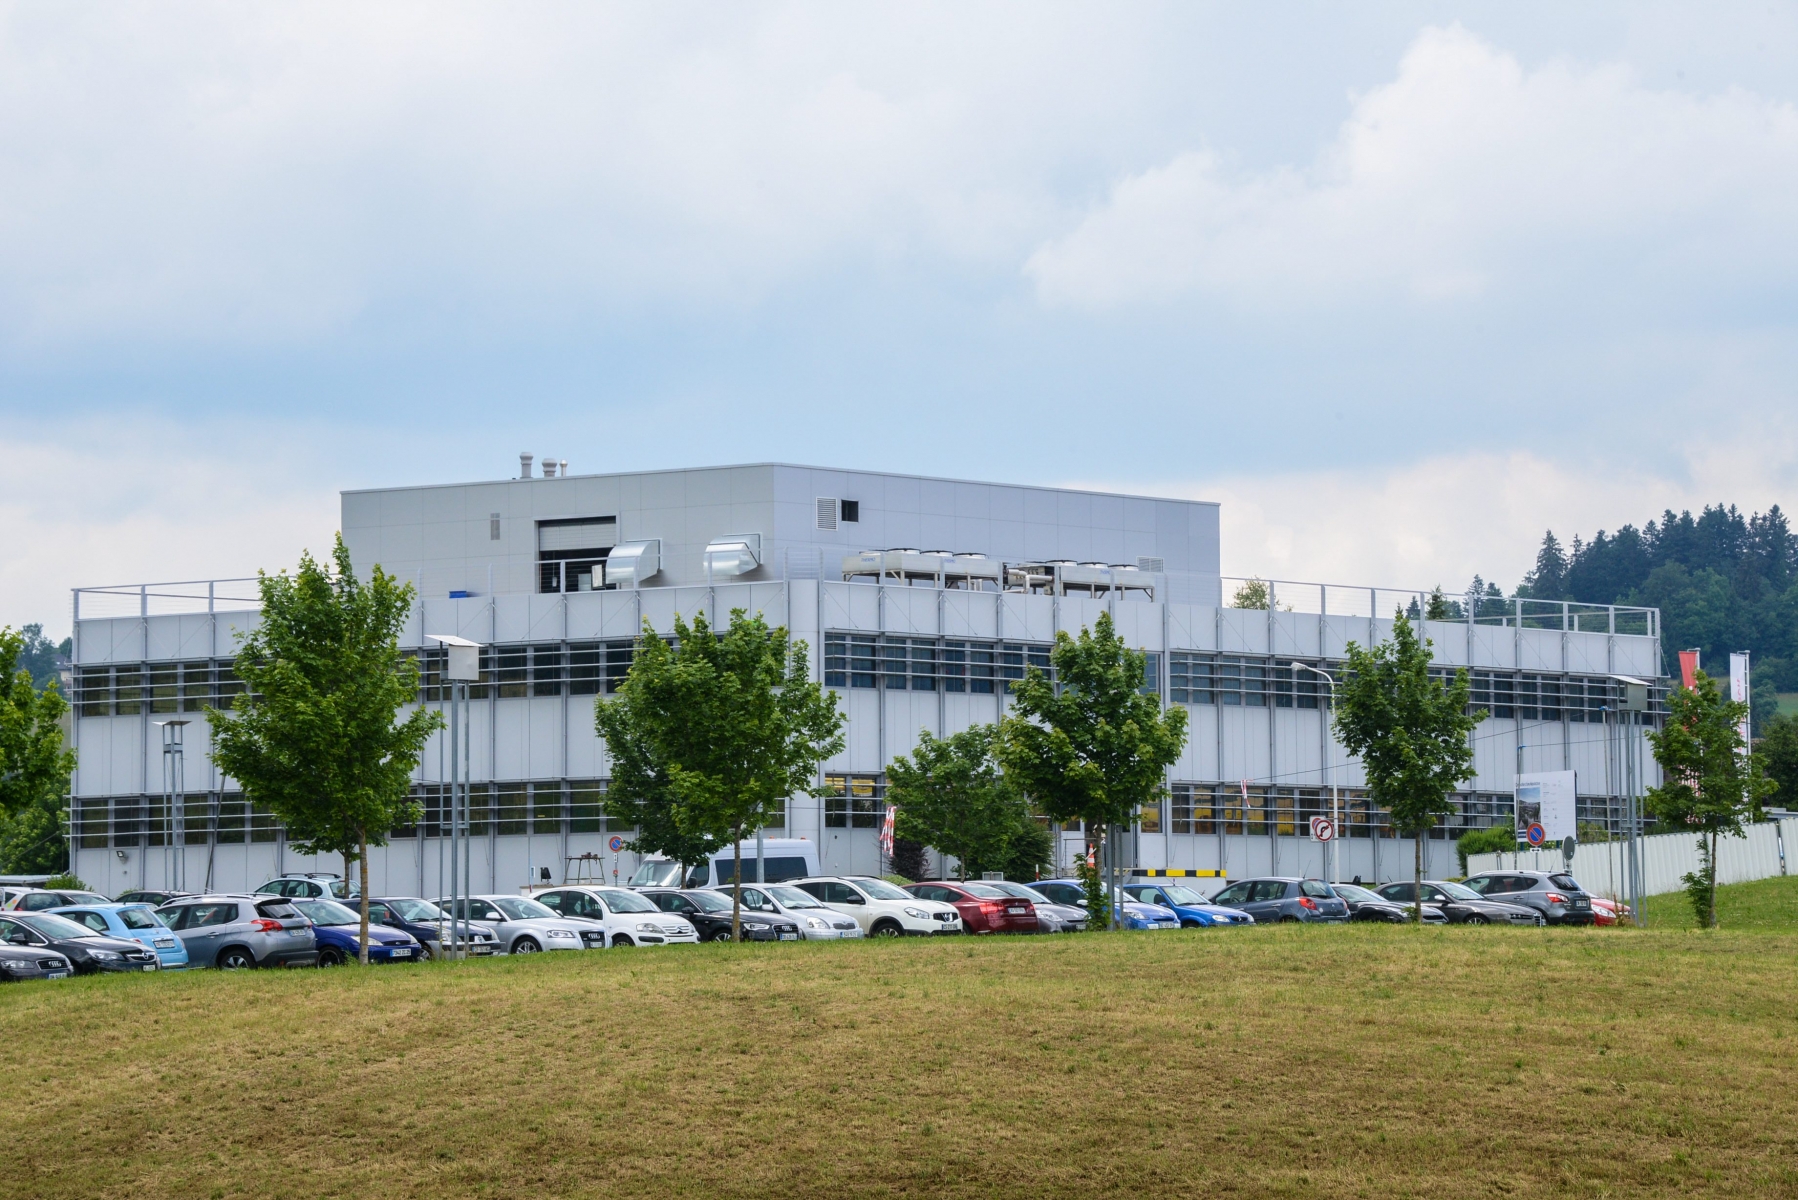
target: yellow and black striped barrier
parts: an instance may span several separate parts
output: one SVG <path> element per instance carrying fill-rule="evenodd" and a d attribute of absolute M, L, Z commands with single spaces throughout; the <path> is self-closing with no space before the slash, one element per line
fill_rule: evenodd
<path fill-rule="evenodd" d="M 1132 872 L 1133 876 L 1153 878 L 1226 878 L 1226 871 L 1211 869 L 1139 869 Z"/>

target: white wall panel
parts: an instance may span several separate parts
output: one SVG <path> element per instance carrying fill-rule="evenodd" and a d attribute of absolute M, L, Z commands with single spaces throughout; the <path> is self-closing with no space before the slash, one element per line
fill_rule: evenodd
<path fill-rule="evenodd" d="M 1525 629 L 1520 631 L 1521 670 L 1557 672 L 1562 671 L 1562 633 L 1557 630 Z"/>
<path fill-rule="evenodd" d="M 1265 611 L 1253 610 L 1221 609 L 1219 613 L 1222 636 L 1221 650 L 1227 653 L 1266 653 L 1268 649 L 1268 615 Z"/>
<path fill-rule="evenodd" d="M 944 593 L 943 608 L 944 632 L 946 636 L 990 639 L 995 637 L 996 609 L 997 593 L 982 593 L 950 590 Z"/>

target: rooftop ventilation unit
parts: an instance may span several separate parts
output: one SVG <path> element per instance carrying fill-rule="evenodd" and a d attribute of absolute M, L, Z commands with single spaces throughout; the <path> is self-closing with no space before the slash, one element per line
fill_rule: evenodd
<path fill-rule="evenodd" d="M 645 539 L 621 543 L 614 547 L 606 559 L 604 571 L 607 584 L 614 587 L 633 588 L 642 586 L 644 582 L 659 572 L 660 539 Z"/>
<path fill-rule="evenodd" d="M 954 554 L 943 551 L 922 552 L 908 548 L 880 551 L 865 551 L 847 556 L 841 561 L 844 579 L 915 586 L 932 586 L 958 590 L 999 590 L 1000 564 L 977 554 Z"/>
<path fill-rule="evenodd" d="M 703 555 L 707 572 L 711 577 L 743 575 L 762 565 L 762 536 L 758 533 L 724 535 L 709 542 Z"/>

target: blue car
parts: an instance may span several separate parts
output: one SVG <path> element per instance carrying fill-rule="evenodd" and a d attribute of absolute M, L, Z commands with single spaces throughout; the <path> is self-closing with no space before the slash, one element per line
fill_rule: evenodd
<path fill-rule="evenodd" d="M 167 926 L 151 906 L 145 903 L 107 903 L 59 907 L 49 911 L 90 928 L 103 936 L 135 941 L 153 950 L 162 969 L 182 969 L 189 965 L 185 944 Z"/>
<path fill-rule="evenodd" d="M 291 904 L 314 925 L 320 967 L 341 965 L 358 960 L 360 913 L 332 899 L 294 899 Z M 371 922 L 369 928 L 369 964 L 418 961 L 424 957 L 422 944 L 408 933 Z"/>
<path fill-rule="evenodd" d="M 1181 925 L 1180 917 L 1172 910 L 1156 904 L 1146 904 L 1133 900 L 1126 895 L 1120 899 L 1119 914 L 1126 929 L 1140 930 L 1155 929 L 1178 929 Z M 1029 886 L 1045 895 L 1054 903 L 1086 907 L 1085 891 L 1078 880 L 1061 879 L 1035 882 Z"/>
<path fill-rule="evenodd" d="M 1130 883 L 1123 888 L 1126 896 L 1143 903 L 1160 905 L 1173 910 L 1179 918 L 1183 927 L 1198 927 L 1250 925 L 1255 924 L 1253 916 L 1241 910 L 1212 904 L 1208 899 L 1191 889 L 1179 884 L 1146 883 Z"/>

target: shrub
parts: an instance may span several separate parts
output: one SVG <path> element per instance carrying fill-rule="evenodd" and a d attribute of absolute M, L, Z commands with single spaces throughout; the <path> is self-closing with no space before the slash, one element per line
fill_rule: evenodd
<path fill-rule="evenodd" d="M 1456 844 L 1462 875 L 1468 874 L 1468 857 L 1473 854 L 1508 852 L 1515 851 L 1518 846 L 1514 827 L 1507 823 L 1465 833 L 1458 838 Z"/>

